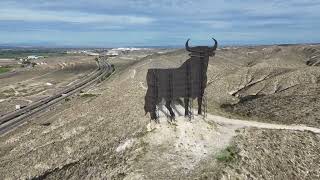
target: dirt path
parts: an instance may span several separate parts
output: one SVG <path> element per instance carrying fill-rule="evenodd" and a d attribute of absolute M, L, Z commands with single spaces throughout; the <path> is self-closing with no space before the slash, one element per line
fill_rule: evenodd
<path fill-rule="evenodd" d="M 236 119 L 232 119 L 220 116 L 209 114 L 207 114 L 207 119 L 208 121 L 212 121 L 224 126 L 233 125 L 231 126 L 236 126 L 240 128 L 247 127 L 253 127 L 269 129 L 281 129 L 285 130 L 302 131 L 310 131 L 314 133 L 320 134 L 320 129 L 318 128 L 310 127 L 303 125 L 298 125 L 300 124 L 294 125 L 276 124 L 259 122 L 253 121 L 244 120 Z M 183 115 L 184 113 L 184 108 L 180 105 L 175 105 L 174 104 L 173 109 L 176 115 Z M 162 105 L 163 106 L 159 107 L 160 111 L 160 116 L 168 116 L 169 113 L 168 113 L 166 108 Z M 194 113 L 197 110 L 193 110 Z"/>
<path fill-rule="evenodd" d="M 219 124 L 225 124 L 236 125 L 244 127 L 253 127 L 271 129 L 281 129 L 299 131 L 310 131 L 315 133 L 320 134 L 320 129 L 318 128 L 310 127 L 303 125 L 288 125 L 278 124 L 264 123 L 260 122 L 250 121 L 235 119 L 231 119 L 219 116 L 208 114 L 208 120 L 211 120 Z"/>

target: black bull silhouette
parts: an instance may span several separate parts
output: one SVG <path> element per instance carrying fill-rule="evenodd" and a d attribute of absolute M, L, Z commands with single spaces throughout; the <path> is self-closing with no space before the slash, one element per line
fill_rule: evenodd
<path fill-rule="evenodd" d="M 164 99 L 166 103 L 165 105 L 170 113 L 171 119 L 174 119 L 175 115 L 170 105 L 172 101 L 180 98 L 184 99 L 185 116 L 188 116 L 190 112 L 188 110 L 189 100 L 197 98 L 198 102 L 198 114 L 202 114 L 202 103 L 204 92 L 207 82 L 207 71 L 209 56 L 214 56 L 218 45 L 218 42 L 213 38 L 215 43 L 213 47 L 204 46 L 190 47 L 188 43 L 190 39 L 188 39 L 185 45 L 187 51 L 190 52 L 190 58 L 185 61 L 181 66 L 177 68 L 163 69 L 148 69 L 147 76 L 146 78 L 148 87 L 147 92 L 145 98 L 145 105 L 144 107 L 146 115 L 149 111 L 151 119 L 155 120 L 158 118 L 156 112 L 156 105 L 160 103 Z"/>

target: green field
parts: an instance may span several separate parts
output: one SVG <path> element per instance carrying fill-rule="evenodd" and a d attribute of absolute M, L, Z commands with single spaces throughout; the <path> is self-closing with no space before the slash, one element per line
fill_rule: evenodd
<path fill-rule="evenodd" d="M 11 59 L 18 58 L 22 58 L 33 55 L 48 57 L 57 56 L 68 56 L 71 54 L 66 54 L 64 50 L 60 49 L 16 49 L 12 50 L 0 50 L 0 58 L 7 59 L 5 58 Z"/>
<path fill-rule="evenodd" d="M 0 67 L 0 74 L 3 73 L 10 71 L 10 68 L 4 67 Z"/>

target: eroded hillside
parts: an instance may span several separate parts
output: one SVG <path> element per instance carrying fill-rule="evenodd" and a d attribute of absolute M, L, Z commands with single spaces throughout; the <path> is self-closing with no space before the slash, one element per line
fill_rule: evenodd
<path fill-rule="evenodd" d="M 211 100 L 217 102 L 222 103 L 222 107 L 228 111 L 241 116 L 252 118 L 256 120 L 268 121 L 276 123 L 295 124 L 304 124 L 316 127 L 320 126 L 319 111 L 320 102 L 319 93 L 320 72 L 316 60 L 311 66 L 310 59 L 315 60 L 318 56 L 318 47 L 308 46 L 275 46 L 255 49 L 254 51 L 250 48 L 240 48 L 236 50 L 237 54 L 243 57 L 229 57 L 228 60 L 220 61 L 229 53 L 217 53 L 217 59 L 212 61 L 212 66 L 218 66 L 222 69 L 227 69 L 222 71 L 227 73 L 222 75 L 213 68 L 211 72 L 213 77 L 212 86 L 208 88 L 209 95 Z M 217 100 L 217 97 L 221 98 L 222 96 L 229 97 L 225 102 Z M 232 69 L 221 67 L 223 63 L 225 66 L 232 66 Z M 229 100 L 232 97 L 236 97 L 235 101 Z M 228 94 L 220 92 L 227 92 Z"/>
<path fill-rule="evenodd" d="M 237 177 L 241 179 L 272 179 L 285 177 L 286 170 L 290 169 L 287 175 L 293 179 L 319 178 L 319 128 L 318 112 L 319 100 L 318 92 L 320 71 L 310 49 L 318 49 L 318 46 L 294 46 L 227 47 L 217 50 L 215 57 L 211 58 L 208 70 L 208 85 L 206 92 L 208 99 L 208 116 L 205 120 L 200 116 L 196 116 L 190 121 L 182 116 L 173 124 L 167 123 L 166 118 L 162 117 L 159 124 L 150 121 L 143 108 L 146 89 L 146 73 L 149 68 L 165 68 L 178 67 L 189 57 L 185 50 L 147 54 L 119 56 L 108 60 L 116 66 L 116 72 L 110 78 L 85 92 L 93 95 L 89 97 L 75 97 L 66 103 L 73 103 L 67 106 L 63 103 L 50 111 L 38 116 L 14 131 L 0 137 L 0 179 L 7 178 L 78 179 L 233 179 Z M 304 125 L 296 127 L 287 125 L 297 123 Z M 245 119 L 248 121 L 229 119 L 229 117 Z M 316 127 L 313 129 L 305 129 L 305 125 Z M 273 122 L 268 124 L 262 122 Z"/>

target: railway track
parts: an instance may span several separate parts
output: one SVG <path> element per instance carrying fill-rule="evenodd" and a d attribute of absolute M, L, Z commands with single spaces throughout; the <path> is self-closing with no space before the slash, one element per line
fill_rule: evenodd
<path fill-rule="evenodd" d="M 101 57 L 97 59 L 97 69 L 78 82 L 74 84 L 63 90 L 57 92 L 51 96 L 44 98 L 38 101 L 34 102 L 23 108 L 9 113 L 4 115 L 0 117 L 0 135 L 5 133 L 14 128 L 27 121 L 27 117 L 29 117 L 43 110 L 60 101 L 65 99 L 70 96 L 91 85 L 98 82 L 102 81 L 105 77 L 111 74 L 115 70 L 112 66 L 106 62 L 106 57 Z"/>

